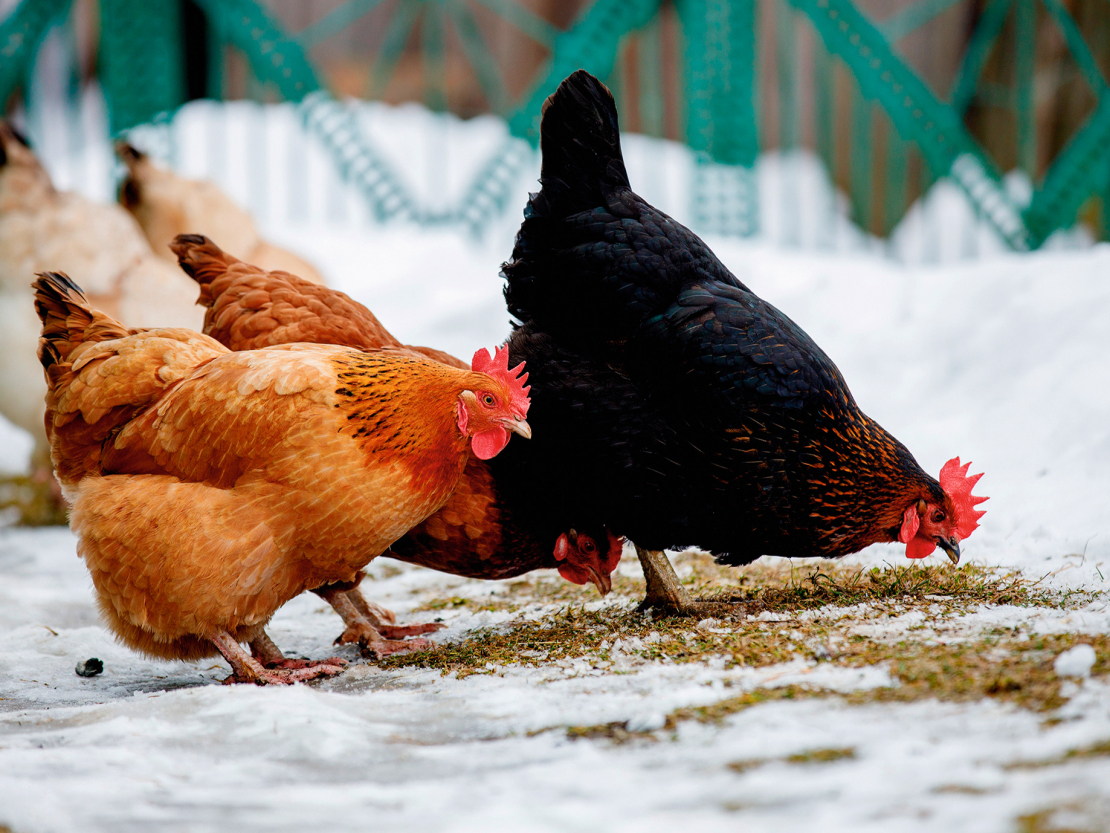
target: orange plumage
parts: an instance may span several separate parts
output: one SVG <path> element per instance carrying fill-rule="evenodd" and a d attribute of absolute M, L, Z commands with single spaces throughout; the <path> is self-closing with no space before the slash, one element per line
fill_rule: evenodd
<path fill-rule="evenodd" d="M 528 508 L 518 495 L 504 494 L 488 464 L 472 456 L 453 495 L 443 506 L 392 546 L 388 556 L 442 571 L 482 579 L 503 579 L 541 568 L 559 568 L 565 577 L 580 584 L 592 580 L 604 594 L 609 588 L 609 576 L 619 560 L 623 543 L 605 529 L 575 530 L 537 528 L 527 515 Z M 180 235 L 171 245 L 185 271 L 201 285 L 200 303 L 207 307 L 204 332 L 234 350 L 294 342 L 342 344 L 364 350 L 385 349 L 422 356 L 456 367 L 466 366 L 456 358 L 433 348 L 402 345 L 368 309 L 339 291 L 316 285 L 285 272 L 270 272 L 232 257 L 202 235 Z M 349 595 L 356 603 L 362 599 L 356 590 Z"/>
<path fill-rule="evenodd" d="M 446 366 L 409 354 L 304 344 L 233 353 L 209 337 L 185 330 L 130 330 L 88 306 L 79 288 L 63 275 L 46 273 L 35 282 L 36 308 L 44 324 L 39 353 L 48 382 L 46 426 L 59 479 L 72 505 L 71 520 L 106 618 L 120 639 L 136 650 L 164 658 L 193 658 L 222 652 L 241 681 L 289 682 L 339 670 L 337 661 L 308 664 L 285 660 L 265 635 L 263 627 L 281 604 L 307 589 L 354 580 L 366 563 L 442 505 L 454 491 L 469 457 L 468 440 L 508 429 L 530 433 L 513 398 L 513 380 Z M 244 641 L 251 644 L 253 658 L 235 644 Z"/>

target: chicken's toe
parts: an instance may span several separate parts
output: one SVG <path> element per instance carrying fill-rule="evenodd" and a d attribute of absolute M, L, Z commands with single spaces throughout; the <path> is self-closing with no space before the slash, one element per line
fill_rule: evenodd
<path fill-rule="evenodd" d="M 433 650 L 437 647 L 435 642 L 425 639 L 392 640 L 386 639 L 381 639 L 362 645 L 362 653 L 364 657 L 379 659 L 392 654 Z"/>
<path fill-rule="evenodd" d="M 253 683 L 259 685 L 288 685 L 336 675 L 342 673 L 344 666 L 336 665 L 326 661 L 312 663 L 308 666 L 296 668 L 286 667 L 253 669 L 247 674 L 234 673 L 224 680 L 224 684 Z M 286 660 L 285 662 L 292 663 L 307 662 L 296 660 Z"/>
<path fill-rule="evenodd" d="M 424 623 L 405 626 L 383 625 L 378 627 L 377 629 L 381 636 L 387 639 L 401 639 L 422 634 L 435 632 L 448 626 L 443 623 Z"/>

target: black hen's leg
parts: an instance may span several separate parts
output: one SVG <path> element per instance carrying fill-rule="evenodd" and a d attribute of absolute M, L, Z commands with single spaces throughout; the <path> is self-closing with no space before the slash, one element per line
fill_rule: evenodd
<path fill-rule="evenodd" d="M 665 615 L 673 615 L 706 617 L 714 615 L 731 615 L 743 610 L 742 606 L 737 606 L 729 602 L 720 600 L 707 601 L 694 599 L 682 585 L 672 565 L 664 552 L 645 550 L 636 545 L 636 551 L 643 569 L 646 583 L 646 596 L 637 609 L 642 612 L 650 609 Z"/>
<path fill-rule="evenodd" d="M 685 615 L 693 615 L 699 612 L 699 605 L 682 586 L 673 567 L 664 552 L 644 550 L 637 546 L 635 548 L 643 569 L 646 583 L 646 596 L 638 609 L 642 611 L 652 609 L 663 612 Z"/>

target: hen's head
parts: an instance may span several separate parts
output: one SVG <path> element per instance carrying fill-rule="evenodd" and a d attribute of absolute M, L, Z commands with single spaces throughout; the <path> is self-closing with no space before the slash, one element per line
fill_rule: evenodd
<path fill-rule="evenodd" d="M 606 527 L 593 534 L 570 529 L 557 539 L 554 551 L 560 575 L 566 580 L 579 585 L 592 582 L 604 597 L 611 589 L 611 574 L 620 560 L 625 539 L 614 536 Z"/>
<path fill-rule="evenodd" d="M 940 545 L 954 564 L 959 564 L 960 542 L 968 537 L 978 526 L 978 521 L 986 512 L 974 508 L 989 498 L 972 495 L 972 490 L 983 474 L 968 476 L 969 463 L 961 465 L 958 457 L 949 460 L 940 472 L 940 493 L 919 498 L 904 510 L 898 541 L 907 544 L 907 558 L 922 558 L 930 554 Z"/>
<path fill-rule="evenodd" d="M 508 366 L 508 348 L 496 348 L 493 358 L 484 348 L 476 351 L 472 363 L 472 370 L 476 372 L 469 387 L 460 393 L 457 402 L 458 427 L 463 436 L 470 438 L 474 454 L 480 459 L 487 460 L 497 455 L 508 443 L 510 430 L 526 438 L 531 438 L 531 429 L 525 419 L 530 405 L 528 394 L 527 373 L 523 373 L 524 363 L 510 370 Z"/>
<path fill-rule="evenodd" d="M 31 149 L 27 140 L 14 126 L 0 118 L 0 212 L 18 208 L 37 207 L 54 192 L 48 175 Z"/>

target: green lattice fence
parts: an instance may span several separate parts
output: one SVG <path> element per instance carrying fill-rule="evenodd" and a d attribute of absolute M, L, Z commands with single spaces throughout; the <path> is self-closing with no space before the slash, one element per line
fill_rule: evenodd
<path fill-rule="evenodd" d="M 1084 204 L 1110 193 L 1110 95 L 1096 53 L 1106 58 L 1107 43 L 1091 43 L 1059 0 L 988 0 L 977 10 L 956 79 L 946 91 L 930 87 L 899 50 L 899 45 L 950 9 L 974 0 L 914 0 L 878 23 L 845 0 L 594 0 L 565 31 L 512 0 L 348 0 L 301 31 L 288 32 L 255 0 L 194 0 L 206 19 L 209 35 L 208 93 L 224 96 L 226 53 L 233 50 L 250 66 L 254 93 L 299 103 L 305 125 L 327 148 L 344 179 L 358 187 L 378 218 L 400 217 L 424 223 L 459 223 L 478 230 L 504 208 L 517 174 L 530 156 L 525 140 L 535 146 L 541 102 L 567 73 L 582 66 L 609 81 L 624 112 L 635 113 L 636 126 L 650 134 L 677 133 L 698 155 L 693 187 L 694 223 L 703 230 L 745 235 L 758 232 L 759 200 L 752 168 L 771 141 L 762 129 L 769 104 L 758 71 L 773 57 L 777 148 L 788 151 L 802 145 L 800 123 L 811 124 L 813 149 L 846 187 L 857 223 L 881 235 L 892 230 L 923 185 L 946 176 L 962 188 L 979 214 L 1017 251 L 1037 247 L 1056 229 L 1071 226 Z M 459 202 L 446 210 L 423 207 L 360 129 L 352 113 L 326 90 L 309 56 L 313 49 L 372 15 L 381 32 L 364 96 L 380 97 L 414 42 L 419 43 L 425 104 L 436 110 L 448 107 L 448 45 L 458 44 L 490 110 L 505 116 L 511 136 L 481 167 Z M 101 0 L 100 72 L 110 109 L 112 132 L 170 115 L 184 99 L 181 0 Z M 1095 103 L 1084 122 L 1038 178 L 1034 89 L 1039 29 L 1055 26 Z M 0 95 L 6 101 L 24 83 L 42 37 L 68 10 L 70 0 L 24 0 L 0 25 Z M 998 165 L 968 125 L 968 107 L 979 99 L 1012 110 L 1018 166 L 1035 181 L 1031 200 L 1019 204 L 1004 187 Z M 495 57 L 484 20 L 493 15 L 548 56 L 523 87 Z M 983 70 L 1004 42 L 1013 67 L 1006 84 L 983 80 Z M 803 66 L 812 72 L 812 100 L 802 104 Z M 679 116 L 666 128 L 664 87 Z M 761 23 L 773 18 L 772 38 L 759 38 Z M 850 78 L 847 106 L 836 79 Z M 678 60 L 660 60 L 668 45 Z M 799 34 L 812 44 L 800 49 Z"/>

